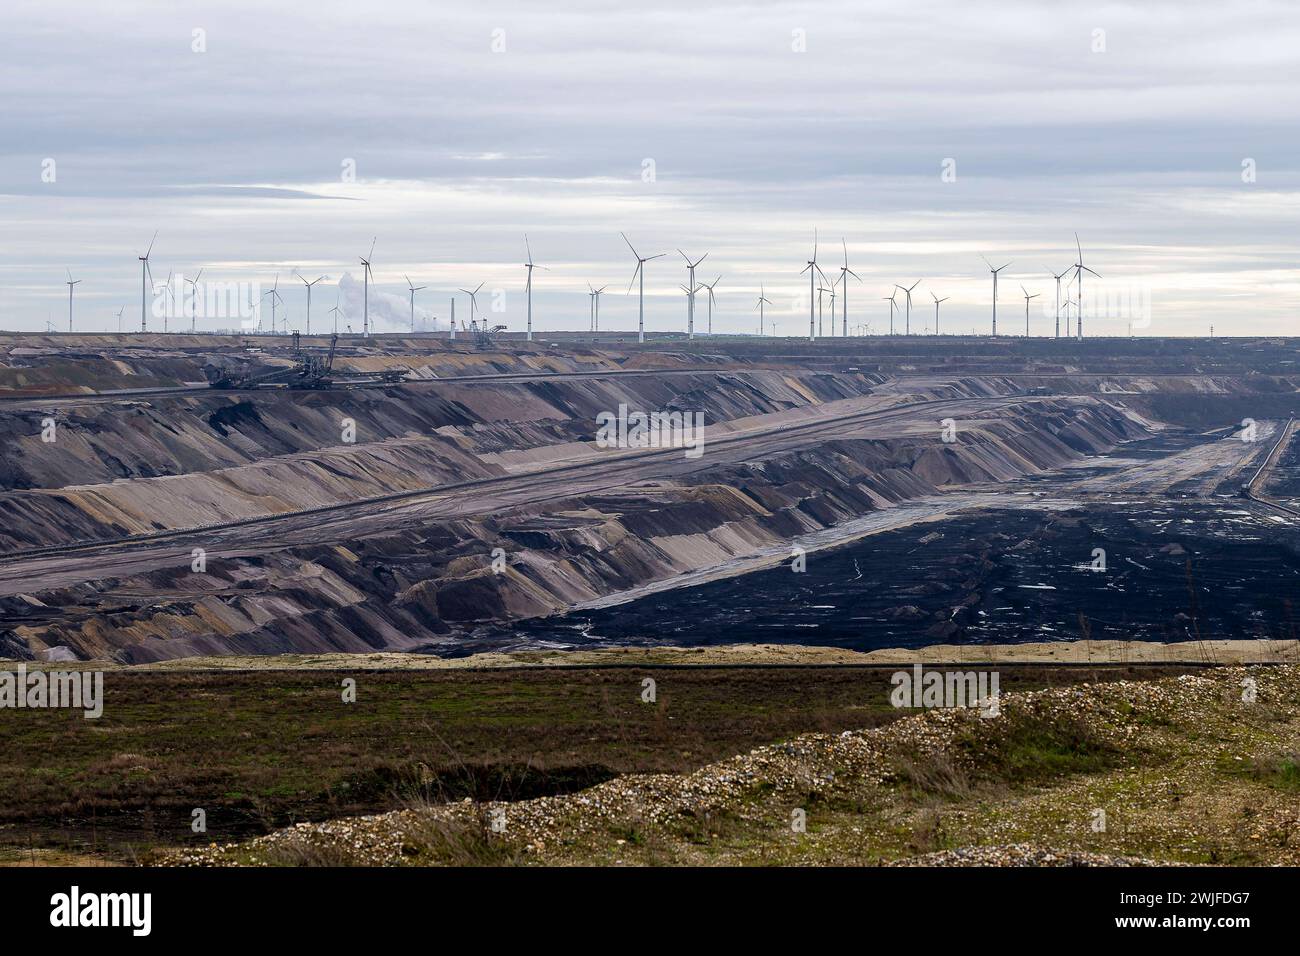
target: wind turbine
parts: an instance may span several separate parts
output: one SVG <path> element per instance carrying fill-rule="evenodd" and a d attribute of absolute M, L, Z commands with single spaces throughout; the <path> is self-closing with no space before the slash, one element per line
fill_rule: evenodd
<path fill-rule="evenodd" d="M 197 308 L 197 286 L 204 268 L 200 268 L 199 272 L 192 280 L 187 278 L 185 281 L 189 283 L 192 287 L 191 298 L 191 313 L 192 323 L 191 330 L 193 333 L 196 322 Z M 170 274 L 169 276 L 169 286 L 170 284 Z"/>
<path fill-rule="evenodd" d="M 372 244 L 368 256 L 360 259 L 363 266 L 363 338 L 369 337 L 368 320 L 368 285 L 372 275 L 371 260 L 377 237 L 372 239 Z"/>
<path fill-rule="evenodd" d="M 171 313 L 175 311 L 175 299 L 173 289 L 173 281 L 174 271 L 170 270 L 163 289 L 164 301 L 164 331 L 166 331 L 166 319 Z M 170 301 L 170 307 L 167 306 Z"/>
<path fill-rule="evenodd" d="M 823 294 L 829 290 L 824 287 L 819 285 L 817 288 L 817 320 L 816 329 L 818 338 L 823 337 Z M 833 325 L 834 311 L 832 306 L 832 329 Z"/>
<path fill-rule="evenodd" d="M 599 332 L 599 297 L 608 286 L 604 286 L 598 289 L 592 289 L 592 294 L 594 306 L 594 312 L 593 316 L 594 326 L 593 331 Z"/>
<path fill-rule="evenodd" d="M 886 301 L 890 301 L 890 314 L 889 335 L 894 336 L 894 315 L 896 307 L 896 297 L 898 287 L 896 286 L 889 297 L 881 297 Z"/>
<path fill-rule="evenodd" d="M 896 289 L 905 293 L 905 300 L 906 306 L 905 317 L 905 335 L 910 335 L 910 317 L 911 293 L 922 280 L 918 279 L 911 287 L 896 286 Z"/>
<path fill-rule="evenodd" d="M 935 334 L 939 335 L 939 304 L 944 301 L 947 301 L 950 296 L 941 298 L 935 296 L 932 291 L 931 294 L 935 304 Z"/>
<path fill-rule="evenodd" d="M 633 284 L 640 276 L 639 306 L 638 343 L 644 343 L 644 269 L 645 263 L 653 259 L 661 257 L 666 254 L 659 254 L 648 257 L 641 257 L 637 251 L 632 245 L 624 233 L 620 233 L 637 260 L 637 265 L 628 289 L 629 295 Z"/>
<path fill-rule="evenodd" d="M 410 318 L 411 332 L 415 333 L 414 300 L 414 296 L 417 291 L 425 290 L 426 286 L 416 287 L 413 286 L 408 276 L 404 275 L 406 279 L 410 293 Z"/>
<path fill-rule="evenodd" d="M 475 320 L 476 298 L 476 294 L 483 287 L 484 282 L 480 282 L 478 286 L 473 290 L 463 289 L 458 289 L 469 296 L 471 301 L 471 316 L 470 329 L 476 329 Z"/>
<path fill-rule="evenodd" d="M 157 230 L 154 235 L 144 255 L 138 257 L 142 267 L 141 278 L 141 333 L 147 332 L 146 303 L 146 277 L 151 275 L 149 267 L 149 257 L 157 236 Z"/>
<path fill-rule="evenodd" d="M 1073 267 L 1071 266 L 1059 274 L 1052 273 L 1050 268 L 1048 268 L 1048 274 L 1054 278 L 1055 282 L 1055 338 L 1060 338 L 1060 301 L 1061 279 L 1069 273 Z M 1067 290 L 1067 299 L 1068 297 L 1068 288 Z"/>
<path fill-rule="evenodd" d="M 528 254 L 528 260 L 525 264 L 527 271 L 526 289 L 527 303 L 527 324 L 526 341 L 533 341 L 532 321 L 531 296 L 532 270 L 536 267 L 545 269 L 545 267 L 537 266 L 532 260 L 530 247 L 528 243 L 527 235 L 525 234 L 525 241 Z"/>
<path fill-rule="evenodd" d="M 67 282 L 69 294 L 68 329 L 70 333 L 73 331 L 73 287 L 83 280 L 73 280 L 69 269 L 67 269 L 68 278 Z"/>
<path fill-rule="evenodd" d="M 306 309 L 305 334 L 310 336 L 310 316 L 312 287 L 318 282 L 329 277 L 323 274 L 316 279 L 309 282 L 300 274 L 295 271 L 295 276 L 299 278 L 304 284 L 306 288 Z"/>
<path fill-rule="evenodd" d="M 693 263 L 685 253 L 678 249 L 679 253 L 686 262 L 688 270 L 688 284 L 690 288 L 688 292 L 688 321 L 687 325 L 688 339 L 694 339 L 694 313 L 695 295 L 700 287 L 696 285 L 695 274 L 695 268 L 708 256 L 707 252 Z"/>
<path fill-rule="evenodd" d="M 842 329 L 844 337 L 848 337 L 847 306 L 847 277 L 851 275 L 860 282 L 862 281 L 858 275 L 849 268 L 848 264 L 846 243 L 842 237 L 842 243 L 844 254 L 844 263 L 840 268 L 840 280 L 843 285 L 841 296 L 842 310 Z"/>
<path fill-rule="evenodd" d="M 992 335 L 996 338 L 997 330 L 996 314 L 998 273 L 1009 266 L 1012 262 L 1009 262 L 1000 267 L 994 269 L 986 258 L 981 256 L 991 270 L 993 277 L 993 297 L 992 320 Z"/>
<path fill-rule="evenodd" d="M 1078 288 L 1078 296 L 1075 327 L 1078 339 L 1082 340 L 1082 309 L 1083 305 L 1082 286 L 1082 275 L 1085 270 L 1100 279 L 1100 275 L 1083 264 L 1081 245 L 1076 231 L 1076 245 L 1078 253 L 1078 260 L 1074 266 Z"/>
<path fill-rule="evenodd" d="M 815 229 L 814 238 L 814 248 L 812 258 L 808 260 L 804 269 L 800 270 L 800 275 L 804 272 L 809 272 L 810 312 L 810 326 L 809 341 L 814 341 L 816 337 L 816 312 L 817 304 L 815 290 L 815 279 L 818 274 L 824 280 L 828 281 L 817 263 L 817 233 Z"/>
<path fill-rule="evenodd" d="M 1029 294 L 1022 283 L 1021 288 L 1025 298 L 1026 339 L 1030 334 L 1029 303 L 1031 299 L 1039 296 L 1041 294 Z"/>
<path fill-rule="evenodd" d="M 336 301 L 335 306 L 328 311 L 334 316 L 333 321 L 333 333 L 337 334 L 338 313 L 341 311 L 338 304 L 339 300 L 339 292 L 336 287 Z"/>
<path fill-rule="evenodd" d="M 279 293 L 279 274 L 277 271 L 276 276 L 276 284 L 270 286 L 270 290 L 260 295 L 263 298 L 270 297 L 270 334 L 276 334 L 276 303 L 285 301 L 285 297 Z"/>
<path fill-rule="evenodd" d="M 272 321 L 271 335 L 276 333 L 276 314 L 277 300 L 283 300 L 278 291 L 278 272 L 274 280 L 273 289 L 263 294 L 263 298 L 271 295 Z"/>
<path fill-rule="evenodd" d="M 595 293 L 594 288 L 589 284 L 589 332 L 595 332 L 594 313 Z"/>
<path fill-rule="evenodd" d="M 125 307 L 126 306 L 122 306 L 119 310 L 117 314 L 118 326 L 118 333 L 120 334 L 122 331 L 122 318 Z"/>
<path fill-rule="evenodd" d="M 719 275 L 711 284 L 701 283 L 701 287 L 708 289 L 708 334 L 712 336 L 712 310 L 715 303 L 714 288 L 723 276 Z"/>
<path fill-rule="evenodd" d="M 772 304 L 771 300 L 766 298 L 764 288 L 761 284 L 760 289 L 760 296 L 757 301 L 756 306 L 760 312 L 760 328 L 759 333 L 761 337 L 764 333 L 764 304 Z"/>
<path fill-rule="evenodd" d="M 692 327 L 694 323 L 689 314 L 692 310 L 691 303 L 695 294 L 702 286 L 697 285 L 693 287 L 689 287 L 684 284 L 679 284 L 679 288 L 686 294 L 688 302 L 688 337 L 693 337 Z"/>

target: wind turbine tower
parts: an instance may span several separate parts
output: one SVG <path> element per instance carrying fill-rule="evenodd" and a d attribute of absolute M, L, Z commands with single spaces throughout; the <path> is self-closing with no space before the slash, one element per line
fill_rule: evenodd
<path fill-rule="evenodd" d="M 912 302 L 911 293 L 922 280 L 918 279 L 911 287 L 896 286 L 896 290 L 905 292 L 905 335 L 910 335 L 910 307 Z"/>
<path fill-rule="evenodd" d="M 842 243 L 844 254 L 844 262 L 840 269 L 840 280 L 843 285 L 841 293 L 842 315 L 842 329 L 844 337 L 848 337 L 847 306 L 847 277 L 852 276 L 860 282 L 860 277 L 848 267 L 846 242 L 842 239 Z"/>
<path fill-rule="evenodd" d="M 825 281 L 825 277 L 817 263 L 817 234 L 815 229 L 814 240 L 814 248 L 812 258 L 808 260 L 804 269 L 800 270 L 800 275 L 804 272 L 809 272 L 810 321 L 809 341 L 815 341 L 817 329 L 816 321 L 817 299 L 815 281 L 818 274 Z"/>
<path fill-rule="evenodd" d="M 74 286 L 83 280 L 73 280 L 69 269 L 67 270 L 68 278 L 67 282 L 69 295 L 68 318 L 68 330 L 71 334 L 73 330 L 73 292 Z"/>
<path fill-rule="evenodd" d="M 306 307 L 305 334 L 310 335 L 310 316 L 312 287 L 318 282 L 329 277 L 324 275 L 320 276 L 315 280 L 309 282 L 302 276 L 295 271 L 295 276 L 299 278 L 304 284 L 306 289 Z"/>
<path fill-rule="evenodd" d="M 1025 304 L 1026 338 L 1030 337 L 1030 328 L 1029 305 L 1030 300 L 1039 296 L 1041 294 L 1029 294 L 1023 285 L 1021 286 L 1025 299 Z"/>
<path fill-rule="evenodd" d="M 723 276 L 719 275 L 711 284 L 700 283 L 702 287 L 708 290 L 708 322 L 707 327 L 709 336 L 712 336 L 712 311 L 715 303 L 714 288 Z"/>
<path fill-rule="evenodd" d="M 277 301 L 283 299 L 278 292 L 278 272 L 274 280 L 273 289 L 263 294 L 263 298 L 271 296 L 272 320 L 272 325 L 271 334 L 276 334 L 277 326 L 276 322 L 277 306 Z"/>
<path fill-rule="evenodd" d="M 695 295 L 700 287 L 696 285 L 695 274 L 695 269 L 707 257 L 708 253 L 706 253 L 693 263 L 685 253 L 678 249 L 679 253 L 686 262 L 688 270 L 688 320 L 687 325 L 688 339 L 694 339 L 694 315 Z"/>
<path fill-rule="evenodd" d="M 144 255 L 138 257 L 142 267 L 141 278 L 141 333 L 147 332 L 146 293 L 146 278 L 151 275 L 149 267 L 149 257 L 157 236 L 157 230 Z"/>
<path fill-rule="evenodd" d="M 524 236 L 528 255 L 528 261 L 524 264 L 527 270 L 526 289 L 526 341 L 533 341 L 531 297 L 532 279 L 532 272 L 535 267 L 545 269 L 545 267 L 538 266 L 533 262 L 527 236 Z"/>
<path fill-rule="evenodd" d="M 334 333 L 336 337 L 338 333 L 338 313 L 342 311 L 338 306 L 338 290 L 335 286 L 334 297 L 334 307 L 329 311 L 331 316 L 334 316 Z"/>
<path fill-rule="evenodd" d="M 632 245 L 624 233 L 620 233 L 637 260 L 637 265 L 628 289 L 629 295 L 633 284 L 640 278 L 638 317 L 639 315 L 638 330 L 638 343 L 644 343 L 644 287 L 645 263 L 654 259 L 661 257 L 666 254 L 658 254 L 648 257 L 641 257 L 637 251 Z"/>
<path fill-rule="evenodd" d="M 363 266 L 363 338 L 369 336 L 368 313 L 368 286 L 372 276 L 371 261 L 373 257 L 373 250 L 378 237 L 374 237 L 372 241 L 372 245 L 368 256 L 360 259 Z"/>
<path fill-rule="evenodd" d="M 608 286 L 604 286 L 600 288 L 592 290 L 594 305 L 594 313 L 593 315 L 594 327 L 593 331 L 599 332 L 599 298 Z"/>
<path fill-rule="evenodd" d="M 998 274 L 1012 263 L 1010 261 L 1002 266 L 994 269 L 985 257 L 981 256 L 991 270 L 993 278 L 993 295 L 992 318 L 992 336 L 997 337 L 997 325 L 996 316 L 997 296 Z"/>
<path fill-rule="evenodd" d="M 195 330 L 198 305 L 198 283 L 204 270 L 201 267 L 199 271 L 192 280 L 188 279 L 184 280 L 191 285 L 191 297 L 190 302 L 191 320 L 191 332 Z M 170 275 L 168 285 L 170 286 Z"/>
<path fill-rule="evenodd" d="M 1075 325 L 1077 338 L 1081 340 L 1083 336 L 1082 327 L 1083 301 L 1082 288 L 1082 275 L 1085 271 L 1100 279 L 1100 275 L 1083 264 L 1082 253 L 1077 232 L 1075 232 L 1076 246 L 1078 253 L 1078 260 L 1074 266 L 1078 288 L 1078 294 Z"/>
<path fill-rule="evenodd" d="M 935 334 L 939 335 L 939 304 L 944 301 L 947 301 L 950 296 L 941 298 L 935 296 L 932 291 L 931 294 L 935 304 Z"/>
<path fill-rule="evenodd" d="M 770 299 L 766 298 L 763 286 L 761 284 L 760 289 L 760 296 L 757 301 L 756 306 L 760 312 L 760 326 L 759 333 L 761 337 L 764 333 L 764 304 L 772 304 Z"/>
<path fill-rule="evenodd" d="M 1069 273 L 1073 267 L 1066 267 L 1068 268 L 1059 274 L 1052 273 L 1049 267 L 1048 273 L 1055 279 L 1055 330 L 1054 337 L 1059 339 L 1060 335 L 1060 316 L 1061 304 L 1060 299 L 1061 283 L 1061 279 Z"/>
<path fill-rule="evenodd" d="M 478 286 L 473 290 L 463 289 L 458 290 L 470 296 L 471 306 L 471 317 L 470 326 L 471 330 L 476 330 L 476 324 L 475 316 L 476 306 L 476 295 L 481 289 L 485 282 L 480 282 Z"/>
<path fill-rule="evenodd" d="M 410 292 L 410 329 L 413 334 L 415 331 L 414 300 L 415 293 L 428 287 L 425 286 L 417 287 L 413 286 L 408 276 L 404 276 L 408 283 L 408 288 Z"/>

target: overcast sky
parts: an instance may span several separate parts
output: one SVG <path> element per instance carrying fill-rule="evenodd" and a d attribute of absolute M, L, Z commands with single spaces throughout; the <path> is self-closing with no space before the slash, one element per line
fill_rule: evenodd
<path fill-rule="evenodd" d="M 1023 333 L 1026 286 L 1035 335 L 1051 330 L 1055 285 L 1050 275 L 1074 263 L 1078 231 L 1095 290 L 1137 316 L 1137 334 L 1296 333 L 1300 11 L 1284 3 L 854 2 L 713 4 L 665 0 L 612 12 L 608 3 L 301 3 L 295 15 L 262 3 L 6 2 L 0 37 L 0 329 L 67 328 L 67 267 L 76 279 L 75 326 L 89 330 L 140 326 L 140 255 L 157 229 L 151 272 L 246 284 L 252 296 L 278 283 L 291 326 L 304 326 L 305 296 L 294 270 L 314 279 L 313 326 L 326 329 L 334 302 L 360 328 L 360 258 L 377 235 L 371 307 L 382 331 L 403 327 L 408 316 L 407 274 L 417 287 L 418 318 L 445 323 L 455 289 L 485 284 L 477 305 L 514 330 L 524 327 L 524 232 L 538 264 L 533 305 L 536 329 L 587 328 L 589 283 L 609 288 L 601 300 L 602 328 L 635 329 L 637 296 L 626 294 L 635 264 L 619 230 L 649 256 L 646 304 L 649 329 L 684 329 L 686 269 L 677 250 L 708 257 L 696 278 L 718 283 L 714 329 L 755 332 L 760 285 L 772 301 L 766 315 L 782 333 L 807 333 L 807 280 L 799 275 L 818 230 L 822 267 L 833 280 L 848 248 L 850 325 L 887 330 L 891 286 L 914 283 L 913 331 L 932 329 L 937 294 L 944 331 L 988 330 L 992 286 L 981 253 L 1001 266 L 1000 330 Z M 1127 334 L 1128 319 L 1120 313 L 1088 321 L 1094 334 Z"/>

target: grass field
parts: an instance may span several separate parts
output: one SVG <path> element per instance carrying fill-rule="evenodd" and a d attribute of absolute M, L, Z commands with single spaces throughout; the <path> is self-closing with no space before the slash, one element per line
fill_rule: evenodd
<path fill-rule="evenodd" d="M 0 861 L 25 862 L 53 856 L 132 862 L 154 850 L 246 838 L 284 825 L 394 809 L 418 800 L 513 800 L 575 791 L 628 772 L 689 772 L 714 761 L 803 733 L 875 727 L 905 714 L 888 705 L 890 666 L 831 668 L 619 668 L 408 671 L 327 671 L 196 672 L 108 670 L 103 715 L 88 721 L 78 711 L 0 710 Z M 1178 669 L 1135 666 L 1070 667 L 1002 667 L 1002 693 L 1082 682 L 1170 675 Z M 191 832 L 191 813 L 198 807 L 206 812 L 207 833 Z M 642 702 L 642 679 L 656 680 L 656 703 Z M 344 678 L 356 679 L 356 703 L 342 702 Z"/>
<path fill-rule="evenodd" d="M 960 707 L 929 709 L 867 729 L 805 734 L 752 749 L 686 773 L 628 774 L 575 793 L 515 801 L 413 801 L 402 810 L 295 825 L 249 840 L 164 852 L 159 862 L 199 866 L 629 865 L 1110 865 L 1225 864 L 1248 866 L 1300 866 L 1300 802 L 1300 668 L 1293 666 L 1213 669 L 1160 679 L 1093 683 L 1002 693 L 997 715 Z"/>

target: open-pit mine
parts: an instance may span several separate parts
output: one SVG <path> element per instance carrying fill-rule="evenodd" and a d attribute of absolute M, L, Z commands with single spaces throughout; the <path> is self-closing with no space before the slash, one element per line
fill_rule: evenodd
<path fill-rule="evenodd" d="M 0 862 L 327 865 L 511 863 L 1295 863 L 1296 584 L 1300 571 L 1300 354 L 1291 340 L 886 337 L 818 340 L 548 335 L 546 342 L 413 336 L 329 337 L 170 335 L 0 336 L 0 658 L 6 658 L 0 701 Z M 924 671 L 993 680 L 998 700 L 912 709 L 891 705 L 899 679 L 925 682 Z M 1094 806 L 1117 815 L 1110 831 L 1089 825 Z M 32 675 L 68 699 L 32 695 Z M 790 835 L 790 814 L 806 814 L 809 830 Z"/>
<path fill-rule="evenodd" d="M 167 335 L 7 335 L 0 344 L 0 656 L 22 660 L 145 663 L 183 658 L 400 651 L 454 658 L 481 651 L 628 645 L 795 644 L 854 649 L 1132 640 L 1206 649 L 1223 640 L 1252 641 L 1262 657 L 1294 641 L 1290 592 L 1299 570 L 1300 476 L 1294 437 L 1300 379 L 1293 342 L 1272 340 L 858 338 L 820 340 L 668 339 L 638 345 L 571 335 L 536 344 L 392 336 L 346 339 Z M 613 415 L 646 420 L 607 428 Z"/>

